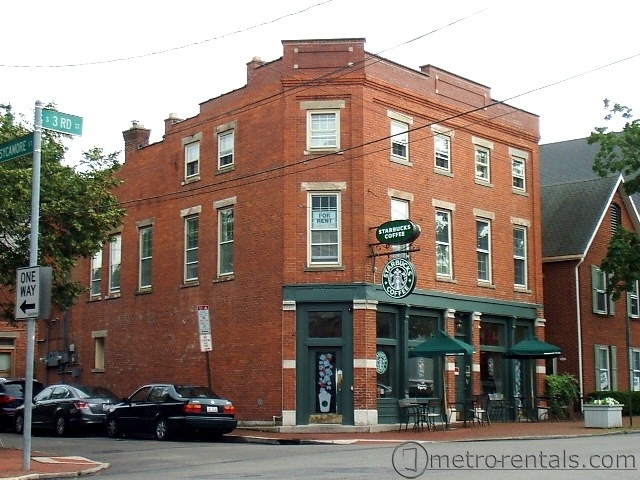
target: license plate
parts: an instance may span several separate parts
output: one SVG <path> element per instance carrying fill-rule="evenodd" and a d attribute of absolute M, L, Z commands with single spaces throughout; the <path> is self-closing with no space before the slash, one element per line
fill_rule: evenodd
<path fill-rule="evenodd" d="M 206 409 L 207 413 L 217 413 L 218 411 L 218 407 L 216 406 L 207 406 Z"/>

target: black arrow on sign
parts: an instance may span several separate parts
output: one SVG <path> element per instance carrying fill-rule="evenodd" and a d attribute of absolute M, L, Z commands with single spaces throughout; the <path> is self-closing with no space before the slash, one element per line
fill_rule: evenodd
<path fill-rule="evenodd" d="M 21 305 L 20 304 L 20 308 L 24 314 L 27 310 L 31 310 L 35 308 L 35 303 L 26 303 L 26 301 L 25 299 Z"/>

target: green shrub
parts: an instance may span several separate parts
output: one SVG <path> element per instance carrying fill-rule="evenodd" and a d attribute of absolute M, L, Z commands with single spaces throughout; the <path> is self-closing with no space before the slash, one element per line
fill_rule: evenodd
<path fill-rule="evenodd" d="M 634 416 L 640 414 L 640 391 L 636 391 L 630 392 L 626 391 L 597 391 L 589 394 L 585 399 L 585 403 L 591 400 L 609 397 L 613 398 L 623 405 L 623 415 L 629 415 L 629 405 L 630 393 L 631 395 L 631 402 Z"/>
<path fill-rule="evenodd" d="M 550 375 L 546 376 L 547 394 L 551 399 L 550 404 L 552 414 L 558 418 L 565 417 L 569 409 L 573 409 L 575 404 L 579 401 L 579 385 L 578 381 L 574 375 L 567 373 Z"/>

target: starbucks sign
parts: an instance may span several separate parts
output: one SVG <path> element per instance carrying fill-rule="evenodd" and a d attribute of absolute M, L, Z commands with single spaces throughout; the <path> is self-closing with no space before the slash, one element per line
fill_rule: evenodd
<path fill-rule="evenodd" d="M 414 265 L 409 261 L 403 258 L 397 258 L 388 262 L 385 266 L 382 273 L 382 285 L 384 290 L 390 297 L 398 299 L 406 297 L 414 290 L 416 283 L 416 275 Z"/>

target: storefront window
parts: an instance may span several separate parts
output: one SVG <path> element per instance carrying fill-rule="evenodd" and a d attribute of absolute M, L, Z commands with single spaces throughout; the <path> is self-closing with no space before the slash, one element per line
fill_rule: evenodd
<path fill-rule="evenodd" d="M 342 338 L 342 312 L 312 312 L 314 311 L 308 313 L 309 338 Z"/>
<path fill-rule="evenodd" d="M 408 341 L 418 341 L 422 342 L 436 335 L 438 323 L 437 318 L 424 316 L 411 315 L 409 318 L 409 330 Z"/>
<path fill-rule="evenodd" d="M 377 383 L 376 385 L 378 398 L 397 398 L 396 392 L 397 384 L 396 345 L 397 347 L 396 332 L 397 317 L 395 313 L 377 311 L 377 344 L 376 361 Z"/>
<path fill-rule="evenodd" d="M 408 373 L 408 391 L 409 397 L 429 397 L 433 396 L 434 386 L 434 358 L 417 357 L 408 359 L 407 367 Z M 408 333 L 409 347 L 414 347 L 437 334 L 438 327 L 438 320 L 436 317 L 413 315 L 409 315 Z"/>
<path fill-rule="evenodd" d="M 480 341 L 481 345 L 492 346 L 503 346 L 504 344 L 503 335 L 504 325 L 496 323 L 481 322 Z"/>

